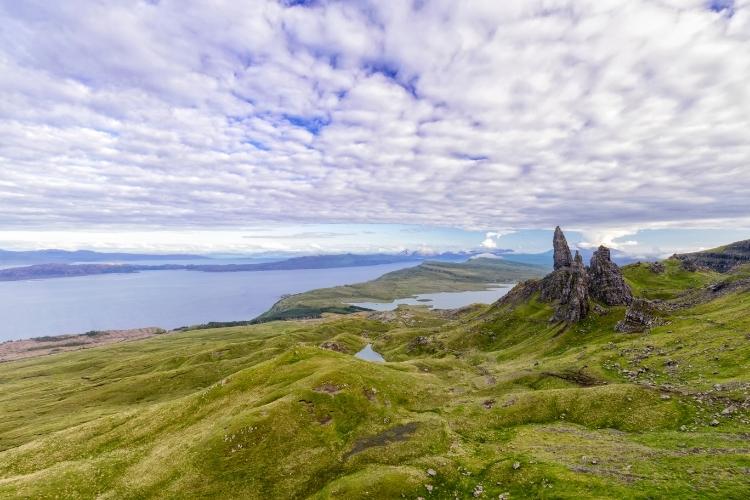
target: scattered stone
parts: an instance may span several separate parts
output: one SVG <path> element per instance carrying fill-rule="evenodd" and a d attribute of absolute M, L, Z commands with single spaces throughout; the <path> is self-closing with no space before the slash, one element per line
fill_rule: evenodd
<path fill-rule="evenodd" d="M 508 399 L 508 400 L 504 402 L 502 406 L 504 407 L 508 407 L 512 406 L 517 402 L 516 398 L 512 398 L 512 397 Z"/>
<path fill-rule="evenodd" d="M 313 390 L 317 392 L 321 392 L 330 394 L 334 394 L 339 393 L 341 389 L 342 388 L 337 385 L 330 383 L 326 383 L 322 385 L 313 389 Z"/>
<path fill-rule="evenodd" d="M 337 352 L 344 353 L 348 353 L 348 349 L 340 344 L 336 342 L 331 341 L 327 341 L 320 344 L 321 348 Z"/>
<path fill-rule="evenodd" d="M 498 500 L 509 500 L 510 498 L 510 493 L 508 492 L 504 492 L 506 493 L 502 493 L 498 496 Z"/>
<path fill-rule="evenodd" d="M 484 492 L 484 489 L 482 485 L 481 484 L 477 484 L 479 485 L 476 485 L 473 491 L 473 496 L 476 498 L 482 496 Z"/>
<path fill-rule="evenodd" d="M 521 466 L 520 462 L 514 462 L 512 466 L 514 470 L 518 470 Z"/>
<path fill-rule="evenodd" d="M 495 400 L 493 399 L 488 399 L 483 402 L 483 407 L 486 409 L 492 409 L 495 403 Z"/>
<path fill-rule="evenodd" d="M 685 432 L 688 430 L 687 426 L 685 425 L 681 425 L 679 429 L 680 431 Z"/>
<path fill-rule="evenodd" d="M 429 476 L 435 477 L 437 474 L 436 470 L 435 470 L 431 468 L 426 471 Z"/>
<path fill-rule="evenodd" d="M 660 397 L 661 400 L 670 400 L 671 398 L 672 397 L 668 394 L 662 394 Z"/>
<path fill-rule="evenodd" d="M 363 388 L 363 392 L 369 401 L 374 401 L 376 398 L 377 393 L 377 389 L 374 387 L 370 387 L 372 388 Z"/>
<path fill-rule="evenodd" d="M 724 415 L 730 415 L 736 412 L 737 411 L 737 407 L 734 405 L 730 405 L 722 410 L 721 414 Z"/>
<path fill-rule="evenodd" d="M 598 463 L 598 459 L 594 458 L 591 459 L 591 464 L 593 465 L 597 465 Z"/>
<path fill-rule="evenodd" d="M 433 490 L 433 485 L 429 484 L 426 484 L 425 487 L 426 489 L 430 494 Z"/>
<path fill-rule="evenodd" d="M 713 419 L 710 423 L 711 426 L 715 427 L 719 425 L 720 423 L 717 419 Z"/>

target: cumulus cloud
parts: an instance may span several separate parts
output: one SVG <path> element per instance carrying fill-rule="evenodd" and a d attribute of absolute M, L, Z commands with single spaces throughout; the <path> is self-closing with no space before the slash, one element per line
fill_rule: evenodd
<path fill-rule="evenodd" d="M 747 224 L 750 211 L 750 1 L 707 2 L 702 0 L 532 0 L 521 2 L 427 0 L 410 2 L 343 1 L 289 2 L 254 0 L 249 2 L 76 0 L 61 2 L 0 0 L 0 225 L 3 229 L 116 227 L 181 228 L 239 227 L 259 222 L 345 222 L 410 223 L 478 228 L 563 226 L 600 232 L 601 228 Z M 592 244 L 613 242 L 613 233 L 585 239 Z M 488 233 L 482 245 L 493 249 L 497 238 Z"/>
<path fill-rule="evenodd" d="M 507 230 L 509 231 L 497 232 L 499 231 L 490 231 L 485 233 L 485 238 L 480 245 L 482 247 L 488 249 L 494 249 L 498 248 L 498 244 L 497 240 L 503 236 L 514 233 L 514 231 Z"/>

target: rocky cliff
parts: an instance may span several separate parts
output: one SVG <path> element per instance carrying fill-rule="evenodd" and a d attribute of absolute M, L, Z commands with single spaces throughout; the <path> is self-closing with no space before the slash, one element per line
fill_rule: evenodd
<path fill-rule="evenodd" d="M 672 258 L 680 260 L 685 269 L 693 271 L 699 268 L 707 268 L 722 273 L 727 272 L 739 265 L 750 263 L 750 240 L 743 240 L 717 248 L 700 252 L 681 254 L 675 254 Z"/>

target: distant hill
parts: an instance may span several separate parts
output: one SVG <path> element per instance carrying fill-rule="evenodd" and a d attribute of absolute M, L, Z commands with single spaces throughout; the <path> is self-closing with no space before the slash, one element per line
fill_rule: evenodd
<path fill-rule="evenodd" d="M 750 240 L 743 240 L 709 250 L 699 252 L 679 254 L 676 254 L 672 257 L 679 260 L 687 267 L 705 268 L 724 273 L 738 266 L 750 262 Z"/>
<path fill-rule="evenodd" d="M 314 290 L 282 298 L 269 310 L 254 321 L 260 322 L 282 319 L 313 317 L 319 317 L 322 312 L 356 312 L 362 309 L 349 305 L 358 302 L 389 302 L 396 299 L 409 297 L 419 293 L 452 292 L 487 289 L 492 283 L 507 283 L 516 282 L 544 275 L 547 271 L 542 267 L 499 259 L 478 258 L 462 263 L 428 261 L 417 266 L 390 272 L 374 280 L 363 283 Z"/>

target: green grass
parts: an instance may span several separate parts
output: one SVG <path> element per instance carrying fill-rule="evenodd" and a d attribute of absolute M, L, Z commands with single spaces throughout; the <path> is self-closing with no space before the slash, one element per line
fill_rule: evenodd
<path fill-rule="evenodd" d="M 370 317 L 363 313 L 319 319 L 169 333 L 145 340 L 0 364 L 0 497 L 5 498 L 424 498 L 470 498 L 481 488 L 483 499 L 509 493 L 511 498 L 747 498 L 750 494 L 750 414 L 742 406 L 750 390 L 750 293 L 739 289 L 711 301 L 665 313 L 667 323 L 641 335 L 616 333 L 613 326 L 624 316 L 624 307 L 611 308 L 569 328 L 549 323 L 551 307 L 535 298 L 523 303 L 473 307 L 455 315 L 407 307 Z M 667 262 L 667 272 L 657 275 L 641 264 L 624 270 L 637 295 L 675 299 L 694 287 L 730 277 L 684 272 Z M 369 363 L 318 346 L 331 340 L 353 352 L 370 342 L 389 362 Z"/>
<path fill-rule="evenodd" d="M 632 289 L 634 294 L 649 299 L 673 299 L 686 290 L 703 286 L 718 279 L 721 275 L 712 271 L 706 271 L 692 272 L 684 270 L 677 259 L 668 259 L 662 262 L 665 268 L 664 273 L 656 273 L 652 271 L 648 263 L 640 263 L 624 266 L 622 270 L 626 280 Z"/>

